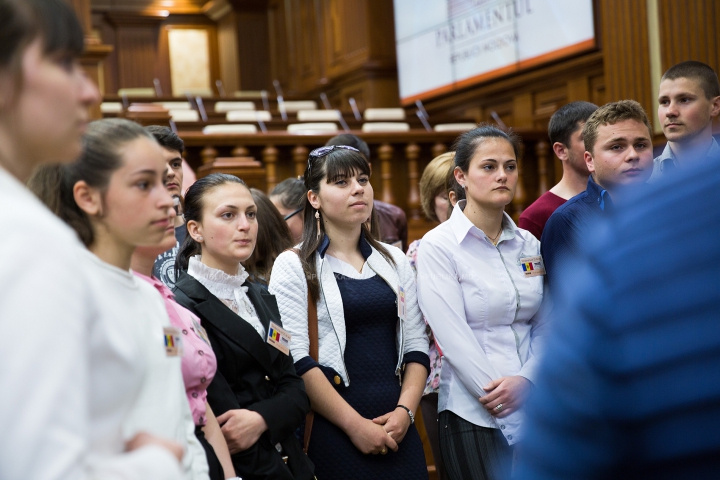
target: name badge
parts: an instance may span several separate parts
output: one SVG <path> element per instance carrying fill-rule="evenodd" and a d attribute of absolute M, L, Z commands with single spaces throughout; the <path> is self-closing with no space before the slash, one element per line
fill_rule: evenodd
<path fill-rule="evenodd" d="M 268 333 L 267 342 L 274 347 L 286 355 L 289 355 L 289 347 L 292 335 L 286 331 L 273 322 L 270 322 Z"/>
<path fill-rule="evenodd" d="M 539 256 L 524 257 L 520 259 L 520 264 L 525 277 L 531 277 L 545 275 L 546 273 L 542 256 L 538 255 Z"/>
<path fill-rule="evenodd" d="M 193 318 L 193 328 L 196 333 L 200 338 L 202 340 L 207 344 L 210 345 L 209 339 L 206 331 L 200 324 L 197 320 Z"/>
<path fill-rule="evenodd" d="M 406 320 L 406 295 L 403 286 L 398 286 L 398 296 L 397 300 L 398 312 L 398 317 L 403 320 Z"/>
<path fill-rule="evenodd" d="M 182 356 L 183 350 L 182 338 L 181 333 L 179 329 L 175 327 L 164 327 L 164 339 L 166 354 L 169 357 L 173 357 Z"/>

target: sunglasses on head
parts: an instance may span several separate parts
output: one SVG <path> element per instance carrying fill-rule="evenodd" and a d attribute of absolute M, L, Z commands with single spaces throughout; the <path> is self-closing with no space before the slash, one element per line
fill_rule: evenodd
<path fill-rule="evenodd" d="M 284 220 L 286 221 L 288 220 L 299 213 L 303 211 L 304 207 L 301 207 L 296 210 L 284 216 Z"/>
<path fill-rule="evenodd" d="M 351 146 L 341 145 L 330 145 L 328 146 L 324 146 L 313 150 L 309 153 L 308 162 L 308 173 L 310 173 L 311 166 L 313 161 L 317 159 L 325 156 L 333 151 L 337 149 L 343 149 L 352 151 L 359 152 L 359 150 Z"/>

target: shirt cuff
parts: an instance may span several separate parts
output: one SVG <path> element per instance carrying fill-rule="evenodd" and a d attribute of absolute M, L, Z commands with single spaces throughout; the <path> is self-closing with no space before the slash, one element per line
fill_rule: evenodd
<path fill-rule="evenodd" d="M 403 366 L 409 363 L 417 363 L 425 367 L 429 376 L 430 372 L 430 361 L 429 357 L 426 353 L 418 351 L 413 351 L 406 353 L 403 357 Z"/>
<path fill-rule="evenodd" d="M 297 376 L 301 376 L 308 371 L 313 368 L 320 366 L 318 362 L 314 360 L 311 356 L 308 355 L 299 360 L 294 363 L 295 368 Z"/>

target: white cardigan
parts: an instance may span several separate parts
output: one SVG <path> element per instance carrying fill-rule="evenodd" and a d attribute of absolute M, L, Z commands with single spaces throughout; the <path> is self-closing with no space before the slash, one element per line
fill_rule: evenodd
<path fill-rule="evenodd" d="M 396 342 L 398 353 L 398 362 L 395 373 L 401 380 L 403 357 L 408 352 L 428 353 L 428 340 L 418 304 L 414 274 L 407 258 L 401 250 L 390 245 L 382 244 L 390 254 L 396 265 L 392 265 L 373 247 L 366 264 L 387 283 L 397 295 L 399 285 L 403 286 L 406 299 L 406 320 L 398 319 L 396 330 Z M 295 363 L 309 355 L 307 300 L 308 296 L 308 287 L 299 257 L 294 252 L 286 251 L 277 258 L 273 266 L 269 290 L 276 296 L 284 328 L 292 335 L 290 349 Z M 341 294 L 332 270 L 324 257 L 316 252 L 316 269 L 320 282 L 320 297 L 317 303 L 319 350 L 319 363 L 337 371 L 347 387 L 351 384 L 344 360 L 346 342 L 346 328 Z"/>

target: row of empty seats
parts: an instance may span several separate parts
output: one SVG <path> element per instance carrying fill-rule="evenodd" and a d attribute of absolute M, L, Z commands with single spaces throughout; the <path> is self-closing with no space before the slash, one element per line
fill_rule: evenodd
<path fill-rule="evenodd" d="M 287 129 L 288 133 L 301 134 L 314 134 L 333 133 L 341 131 L 338 125 L 332 122 L 310 122 L 308 123 L 302 123 L 288 124 Z M 252 134 L 257 133 L 258 129 L 255 124 L 220 124 L 218 125 L 208 125 L 203 128 L 202 132 L 205 134 Z M 366 133 L 375 132 L 404 132 L 410 130 L 409 124 L 401 122 L 372 122 L 362 124 L 361 131 Z M 435 125 L 433 129 L 438 132 L 457 131 L 467 131 L 476 128 L 477 124 L 466 122 L 468 123 L 452 123 Z"/>
<path fill-rule="evenodd" d="M 258 131 L 258 124 L 272 122 L 272 113 L 266 110 L 255 110 L 255 103 L 250 101 L 216 101 L 209 113 L 215 115 L 225 113 L 226 122 L 252 122 L 250 123 L 230 123 L 204 126 L 203 132 L 207 134 L 252 134 Z M 340 131 L 339 122 L 345 130 L 347 125 L 340 110 L 334 109 L 318 110 L 316 102 L 310 100 L 284 102 L 285 111 L 296 114 L 295 120 L 303 123 L 291 123 L 286 126 L 288 132 L 301 134 L 330 133 Z M 362 132 L 402 132 L 411 130 L 410 124 L 406 122 L 406 111 L 401 108 L 368 108 L 363 113 L 364 122 L 361 126 Z M 177 124 L 195 122 L 200 122 L 201 116 L 198 110 L 188 101 L 166 101 L 132 105 L 156 106 L 167 111 L 171 119 Z M 434 131 L 462 131 L 475 128 L 475 123 L 445 123 L 436 125 Z M 124 110 L 121 102 L 106 102 L 100 107 L 104 114 L 119 114 Z M 207 114 L 203 120 L 208 121 Z"/>

